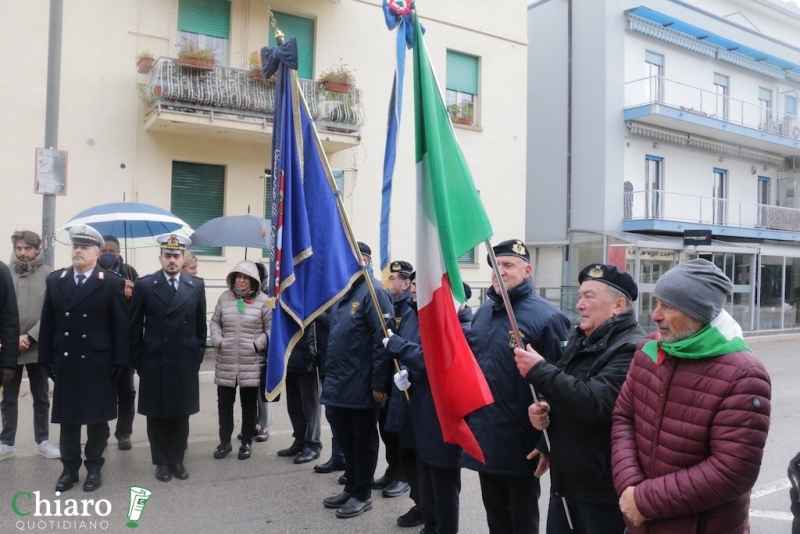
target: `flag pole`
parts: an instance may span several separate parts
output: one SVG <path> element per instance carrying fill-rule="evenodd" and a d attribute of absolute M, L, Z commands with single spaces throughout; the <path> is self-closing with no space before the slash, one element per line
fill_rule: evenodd
<path fill-rule="evenodd" d="M 322 158 L 328 182 L 334 193 L 338 210 L 343 222 L 345 230 L 351 245 L 357 257 L 375 309 L 383 331 L 384 337 L 389 337 L 388 331 L 377 296 L 371 278 L 368 273 L 360 250 L 351 225 L 343 204 L 342 196 L 334 180 L 329 162 L 326 154 L 323 149 L 316 127 L 312 124 L 312 129 L 314 136 L 316 147 Z M 311 116 L 305 97 L 298 80 L 296 76 L 292 76 L 295 89 L 298 93 L 303 106 L 307 114 Z M 393 358 L 394 367 L 398 373 L 401 371 L 398 360 Z M 409 400 L 409 395 L 407 389 L 404 393 L 407 400 Z"/>
<path fill-rule="evenodd" d="M 503 300 L 505 308 L 507 312 L 511 327 L 517 347 L 525 349 L 521 336 L 514 312 L 512 308 L 509 296 L 500 272 L 499 267 L 495 253 L 489 239 L 486 239 L 485 243 L 492 268 L 500 291 L 499 292 Z M 561 498 L 570 530 L 574 529 L 566 499 L 563 495 Z M 543 429 L 542 432 L 549 452 L 551 447 L 551 443 L 547 429 Z M 529 383 L 530 388 L 535 404 L 540 405 L 539 398 L 533 385 Z"/>

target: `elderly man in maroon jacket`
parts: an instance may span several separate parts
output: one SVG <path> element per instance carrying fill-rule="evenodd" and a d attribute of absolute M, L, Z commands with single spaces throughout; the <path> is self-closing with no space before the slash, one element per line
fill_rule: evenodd
<path fill-rule="evenodd" d="M 637 351 L 613 413 L 612 440 L 612 460 L 614 484 L 620 496 L 620 506 L 631 533 L 749 533 L 750 491 L 758 476 L 769 426 L 771 386 L 769 377 L 763 365 L 742 340 L 740 326 L 722 309 L 733 286 L 723 272 L 707 260 L 697 259 L 680 264 L 663 275 L 657 283 L 653 294 L 657 304 L 652 316 L 659 330 L 644 340 Z"/>

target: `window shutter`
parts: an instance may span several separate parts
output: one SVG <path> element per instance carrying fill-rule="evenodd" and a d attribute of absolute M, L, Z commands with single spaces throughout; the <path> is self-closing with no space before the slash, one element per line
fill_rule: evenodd
<path fill-rule="evenodd" d="M 662 67 L 664 66 L 664 57 L 663 55 L 648 51 L 645 51 L 645 62 Z"/>
<path fill-rule="evenodd" d="M 230 0 L 179 0 L 178 30 L 212 36 L 225 39 L 229 39 L 230 29 Z"/>
<path fill-rule="evenodd" d="M 296 37 L 298 46 L 298 77 L 305 79 L 313 79 L 314 53 L 314 20 L 279 12 L 273 11 L 278 27 L 283 32 L 286 37 Z M 270 26 L 268 41 L 269 46 L 276 46 L 274 34 L 274 29 Z"/>
<path fill-rule="evenodd" d="M 467 264 L 472 265 L 476 264 L 475 258 L 476 246 L 458 258 L 458 263 L 463 264 Z"/>
<path fill-rule="evenodd" d="M 446 89 L 476 95 L 478 94 L 478 57 L 448 50 L 446 63 Z"/>
<path fill-rule="evenodd" d="M 171 212 L 183 220 L 195 230 L 201 225 L 211 219 L 223 216 L 225 166 L 173 161 L 171 196 Z M 192 246 L 188 248 L 199 255 L 214 256 L 222 256 L 222 247 L 206 247 Z"/>

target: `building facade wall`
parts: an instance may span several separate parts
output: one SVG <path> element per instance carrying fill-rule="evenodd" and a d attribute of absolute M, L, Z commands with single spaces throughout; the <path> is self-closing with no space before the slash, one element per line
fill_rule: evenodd
<path fill-rule="evenodd" d="M 169 209 L 172 160 L 225 166 L 224 215 L 263 214 L 263 174 L 270 162 L 268 144 L 256 136 L 235 142 L 206 131 L 193 134 L 161 133 L 146 129 L 137 87 L 148 78 L 135 72 L 134 55 L 147 49 L 157 56 L 176 57 L 178 0 L 118 0 L 72 0 L 64 3 L 59 139 L 58 148 L 69 151 L 68 195 L 57 199 L 55 228 L 59 228 L 77 212 L 100 203 L 128 200 L 150 203 Z M 494 227 L 496 240 L 519 237 L 524 233 L 526 136 L 525 101 L 527 42 L 524 6 L 508 0 L 499 3 L 442 1 L 421 13 L 429 54 L 444 91 L 447 49 L 478 56 L 480 67 L 478 126 L 455 128 L 458 137 Z M 363 90 L 367 121 L 360 129 L 360 142 L 353 147 L 330 155 L 331 167 L 345 169 L 343 199 L 357 238 L 370 244 L 378 261 L 381 186 L 387 112 L 394 67 L 395 35 L 386 29 L 379 0 L 356 0 L 343 2 L 232 0 L 227 65 L 247 70 L 249 54 L 267 44 L 269 9 L 315 19 L 314 76 L 335 63 L 345 63 L 355 74 L 358 88 Z M 33 193 L 34 150 L 43 144 L 49 3 L 45 0 L 11 4 L 0 21 L 0 46 L 13 54 L 11 72 L 0 80 L 6 103 L 0 110 L 0 123 L 15 125 L 0 132 L 0 180 L 10 185 L 0 200 L 0 236 L 24 228 L 41 231 L 41 197 Z M 409 51 L 406 64 L 405 97 L 394 182 L 391 235 L 392 258 L 414 261 L 415 175 L 412 59 Z M 225 275 L 244 255 L 244 249 L 225 248 L 222 258 L 200 258 L 200 273 L 211 285 L 221 285 Z M 156 249 L 130 251 L 127 258 L 142 274 L 159 269 Z M 483 262 L 464 270 L 465 281 L 488 286 L 489 271 Z M 69 247 L 55 244 L 55 267 L 69 264 Z M 249 251 L 248 258 L 260 257 L 260 251 Z"/>

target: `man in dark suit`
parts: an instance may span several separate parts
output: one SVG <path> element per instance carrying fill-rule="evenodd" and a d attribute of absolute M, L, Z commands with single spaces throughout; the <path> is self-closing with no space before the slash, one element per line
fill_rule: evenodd
<path fill-rule="evenodd" d="M 199 411 L 199 386 L 198 371 L 204 355 L 207 328 L 204 280 L 182 272 L 185 248 L 191 243 L 189 239 L 173 234 L 166 234 L 157 238 L 161 247 L 160 259 L 162 270 L 135 281 L 132 303 L 131 351 L 133 363 L 140 376 L 138 413 L 147 416 L 147 431 L 157 479 L 166 483 L 174 476 L 182 481 L 190 476 L 183 465 L 189 432 L 189 416 Z"/>
<path fill-rule="evenodd" d="M 78 471 L 81 465 L 81 425 L 87 425 L 87 440 L 85 449 L 87 476 L 83 486 L 84 491 L 94 491 L 101 486 L 100 471 L 104 462 L 103 455 L 109 436 L 108 421 L 117 418 L 115 378 L 130 366 L 129 343 L 129 323 L 127 314 L 123 280 L 96 265 L 103 242 L 101 235 L 92 227 L 81 225 L 70 229 L 72 245 L 72 267 L 55 271 L 48 276 L 40 326 L 39 363 L 45 364 L 54 383 L 52 422 L 61 424 L 60 447 L 63 471 L 56 484 L 56 491 L 67 491 L 79 480 Z"/>

